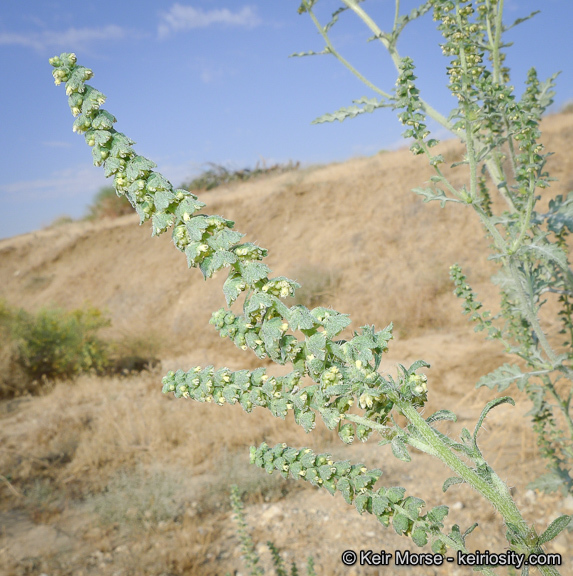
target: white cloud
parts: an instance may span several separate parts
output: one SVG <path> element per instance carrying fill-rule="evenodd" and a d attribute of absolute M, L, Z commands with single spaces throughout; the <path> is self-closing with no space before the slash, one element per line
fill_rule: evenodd
<path fill-rule="evenodd" d="M 0 194 L 8 198 L 17 196 L 19 200 L 50 199 L 55 201 L 85 196 L 89 198 L 101 187 L 106 185 L 104 174 L 89 165 L 57 171 L 47 178 L 32 180 L 23 180 L 0 185 Z"/>
<path fill-rule="evenodd" d="M 167 13 L 162 14 L 158 29 L 158 34 L 160 38 L 164 38 L 177 31 L 198 28 L 205 28 L 215 24 L 221 24 L 229 26 L 252 28 L 260 24 L 261 20 L 256 13 L 255 9 L 247 5 L 237 12 L 233 12 L 228 9 L 215 9 L 207 11 L 175 3 Z"/>
<path fill-rule="evenodd" d="M 40 32 L 20 33 L 14 33 L 0 32 L 0 45 L 15 45 L 29 47 L 41 52 L 54 48 L 69 49 L 71 46 L 75 50 L 81 49 L 94 42 L 124 39 L 129 34 L 126 30 L 116 25 L 110 25 L 100 28 L 71 28 L 60 32 L 48 30 Z"/>

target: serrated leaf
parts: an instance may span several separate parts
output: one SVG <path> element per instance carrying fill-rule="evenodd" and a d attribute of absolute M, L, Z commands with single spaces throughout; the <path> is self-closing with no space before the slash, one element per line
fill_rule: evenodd
<path fill-rule="evenodd" d="M 537 543 L 540 546 L 552 540 L 558 536 L 570 523 L 573 517 L 568 515 L 562 515 L 553 521 L 543 533 L 539 537 Z"/>
<path fill-rule="evenodd" d="M 132 181 L 137 179 L 145 175 L 149 171 L 156 167 L 156 164 L 146 158 L 142 156 L 135 156 L 128 161 L 126 165 L 126 174 L 128 179 Z"/>
<path fill-rule="evenodd" d="M 166 231 L 172 224 L 175 218 L 174 214 L 167 214 L 163 212 L 159 212 L 152 215 L 152 227 L 153 229 L 152 236 L 156 236 Z"/>
<path fill-rule="evenodd" d="M 494 408 L 502 404 L 507 403 L 515 407 L 515 401 L 510 397 L 501 397 L 488 402 L 482 411 L 474 430 L 473 438 L 474 446 L 477 446 L 477 435 L 482 424 L 488 413 Z"/>
<path fill-rule="evenodd" d="M 297 305 L 290 308 L 288 319 L 289 324 L 292 330 L 307 330 L 313 328 L 317 322 L 308 309 L 302 305 Z"/>
<path fill-rule="evenodd" d="M 98 113 L 94 118 L 92 122 L 92 128 L 95 130 L 110 130 L 113 126 L 113 124 L 117 121 L 115 117 L 106 110 L 101 109 Z"/>
<path fill-rule="evenodd" d="M 323 332 L 314 334 L 309 338 L 307 339 L 306 343 L 307 351 L 313 355 L 320 360 L 325 360 L 326 338 L 326 334 Z"/>
<path fill-rule="evenodd" d="M 532 18 L 541 12 L 538 10 L 532 12 L 527 16 L 518 18 L 510 25 L 502 27 L 502 31 L 505 32 L 518 25 Z"/>
<path fill-rule="evenodd" d="M 315 413 L 309 410 L 303 412 L 301 411 L 296 419 L 297 423 L 303 427 L 306 432 L 310 432 L 315 426 Z"/>
<path fill-rule="evenodd" d="M 106 177 L 109 177 L 121 170 L 121 163 L 119 158 L 112 157 L 108 157 L 105 161 L 104 166 L 104 172 Z"/>
<path fill-rule="evenodd" d="M 439 410 L 426 419 L 426 421 L 428 424 L 439 421 L 446 420 L 456 422 L 457 418 L 456 414 L 448 410 Z"/>
<path fill-rule="evenodd" d="M 426 545 L 428 541 L 427 535 L 425 530 L 421 528 L 416 528 L 412 533 L 411 537 L 415 544 L 419 546 L 420 547 L 422 547 Z"/>
<path fill-rule="evenodd" d="M 388 498 L 375 492 L 372 496 L 372 514 L 377 515 L 375 516 L 380 516 L 386 513 L 386 509 L 390 503 Z"/>
<path fill-rule="evenodd" d="M 228 251 L 220 250 L 205 258 L 200 265 L 200 269 L 205 279 L 213 276 L 212 275 L 223 267 L 232 265 L 237 259 L 236 255 Z"/>
<path fill-rule="evenodd" d="M 406 462 L 410 462 L 411 458 L 405 444 L 401 438 L 395 437 L 391 442 L 391 448 L 394 455 L 398 459 Z"/>
<path fill-rule="evenodd" d="M 348 315 L 344 314 L 333 314 L 326 318 L 323 324 L 327 337 L 332 337 L 338 334 L 344 330 L 351 322 L 351 320 Z"/>
<path fill-rule="evenodd" d="M 568 268 L 567 256 L 564 250 L 556 244 L 548 242 L 546 239 L 546 235 L 540 235 L 533 239 L 533 241 L 529 244 L 524 244 L 520 251 L 527 251 L 527 250 L 535 252 L 539 257 L 548 261 L 553 261 L 566 272 Z"/>
<path fill-rule="evenodd" d="M 532 482 L 526 487 L 529 489 L 538 489 L 545 493 L 550 493 L 560 491 L 564 494 L 568 492 L 572 484 L 571 478 L 566 470 L 561 470 L 560 473 L 555 471 L 543 475 Z"/>
<path fill-rule="evenodd" d="M 224 228 L 206 241 L 208 245 L 215 250 L 228 250 L 238 242 L 245 235 L 228 228 Z M 239 258 L 234 253 L 235 261 Z"/>
<path fill-rule="evenodd" d="M 133 154 L 133 150 L 130 146 L 136 143 L 124 134 L 120 132 L 113 133 L 110 149 L 110 156 L 124 158 Z"/>
<path fill-rule="evenodd" d="M 195 196 L 189 196 L 182 200 L 176 210 L 176 214 L 179 220 L 187 221 L 193 214 L 195 212 L 205 206 L 205 203 L 199 201 Z M 179 192 L 179 190 L 175 190 L 175 194 Z"/>
<path fill-rule="evenodd" d="M 249 299 L 245 301 L 244 306 L 244 311 L 247 315 L 260 310 L 262 311 L 272 307 L 273 301 L 271 296 L 267 294 L 261 292 L 257 292 L 252 295 Z"/>
<path fill-rule="evenodd" d="M 157 211 L 164 211 L 168 208 L 175 198 L 175 195 L 171 191 L 165 190 L 160 190 L 155 193 L 153 198 Z"/>
<path fill-rule="evenodd" d="M 425 367 L 430 368 L 430 364 L 422 360 L 417 360 L 419 361 L 415 361 L 408 369 L 406 374 L 411 375 L 417 370 L 422 367 Z"/>
<path fill-rule="evenodd" d="M 106 130 L 94 130 L 91 134 L 97 145 L 102 146 L 108 142 L 111 137 L 112 136 L 110 132 Z"/>
<path fill-rule="evenodd" d="M 251 261 L 246 263 L 241 261 L 239 261 L 238 265 L 244 280 L 249 284 L 253 284 L 262 279 L 267 277 L 270 272 L 271 272 L 270 268 L 263 263 L 258 261 Z"/>
<path fill-rule="evenodd" d="M 363 98 L 353 101 L 356 105 L 343 108 L 341 108 L 333 113 L 328 113 L 321 116 L 312 121 L 312 124 L 337 121 L 341 122 L 348 118 L 353 118 L 364 113 L 372 113 L 375 109 L 383 107 L 389 107 L 393 105 L 381 99 L 361 97 Z"/>
<path fill-rule="evenodd" d="M 392 522 L 393 527 L 397 534 L 401 535 L 405 533 L 409 528 L 410 522 L 409 518 L 405 515 L 400 513 L 394 515 Z"/>
<path fill-rule="evenodd" d="M 354 495 L 354 490 L 348 479 L 343 477 L 338 480 L 337 485 L 337 489 L 342 495 L 345 500 L 348 504 L 352 504 L 353 499 Z M 373 498 L 373 510 L 374 508 L 374 496 Z"/>
<path fill-rule="evenodd" d="M 462 478 L 454 476 L 455 477 L 449 477 L 444 483 L 442 487 L 442 491 L 445 492 L 449 489 L 450 486 L 463 483 L 465 482 Z"/>
<path fill-rule="evenodd" d="M 370 499 L 370 495 L 366 493 L 356 495 L 355 499 L 354 504 L 358 512 L 361 514 L 365 511 L 367 511 L 371 505 Z"/>
<path fill-rule="evenodd" d="M 320 414 L 324 422 L 329 430 L 333 430 L 341 419 L 339 412 L 335 409 L 329 408 L 325 408 L 320 410 Z"/>
<path fill-rule="evenodd" d="M 227 302 L 227 306 L 230 306 L 239 296 L 242 291 L 243 279 L 240 274 L 231 273 L 223 285 L 223 293 Z"/>
<path fill-rule="evenodd" d="M 105 95 L 98 90 L 88 85 L 85 85 L 85 91 L 82 104 L 81 110 L 84 114 L 100 108 L 100 107 L 106 99 Z"/>
<path fill-rule="evenodd" d="M 399 501 L 403 499 L 406 491 L 404 487 L 390 487 L 386 492 L 386 496 L 391 502 L 395 504 L 399 502 Z"/>
<path fill-rule="evenodd" d="M 298 57 L 303 57 L 316 55 L 320 55 L 329 54 L 330 50 L 326 48 L 320 52 L 311 51 L 307 51 L 303 52 L 293 53 L 288 56 L 289 58 Z"/>
<path fill-rule="evenodd" d="M 448 514 L 449 510 L 448 506 L 444 505 L 440 505 L 431 509 L 427 514 L 427 519 L 434 523 L 441 523 Z"/>
<path fill-rule="evenodd" d="M 529 377 L 529 373 L 522 373 L 520 368 L 518 366 L 506 363 L 496 369 L 492 372 L 480 378 L 476 384 L 476 388 L 486 386 L 491 389 L 498 387 L 500 392 L 506 390 L 514 381 L 519 390 L 523 390 L 528 381 Z"/>
<path fill-rule="evenodd" d="M 261 326 L 260 335 L 261 338 L 264 342 L 266 347 L 269 348 L 273 347 L 280 339 L 282 335 L 281 327 L 282 319 L 277 317 L 278 318 L 273 318 L 264 322 L 262 328 Z"/>
<path fill-rule="evenodd" d="M 443 209 L 445 206 L 446 202 L 452 202 L 461 203 L 461 200 L 455 198 L 451 198 L 446 195 L 443 190 L 439 189 L 427 188 L 416 188 L 411 190 L 418 195 L 422 196 L 425 203 L 433 201 L 439 201 Z"/>

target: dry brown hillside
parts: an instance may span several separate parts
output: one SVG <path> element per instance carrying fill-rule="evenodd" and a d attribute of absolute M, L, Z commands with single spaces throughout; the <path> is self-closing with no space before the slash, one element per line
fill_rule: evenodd
<path fill-rule="evenodd" d="M 227 504 L 228 485 L 235 481 L 246 491 L 248 519 L 259 543 L 270 538 L 293 558 L 315 557 L 318 574 L 389 574 L 397 570 L 345 569 L 339 557 L 345 549 L 410 549 L 414 547 L 370 518 L 361 518 L 341 500 L 299 484 L 269 477 L 248 467 L 248 445 L 266 440 L 325 450 L 384 469 L 384 485 L 401 485 L 430 504 L 451 504 L 450 522 L 466 527 L 476 520 L 480 525 L 468 542 L 473 549 L 503 551 L 502 529 L 493 511 L 462 486 L 440 492 L 447 470 L 420 454 L 409 465 L 395 460 L 373 442 L 344 448 L 333 434 L 320 427 L 308 437 L 289 420 L 282 422 L 260 411 L 248 416 L 237 406 L 224 408 L 174 400 L 161 394 L 161 377 L 167 370 L 208 364 L 254 369 L 258 359 L 236 349 L 208 324 L 211 312 L 224 305 L 221 289 L 225 274 L 205 283 L 199 271 L 186 269 L 185 257 L 174 248 L 168 234 L 152 239 L 148 225 L 138 227 L 136 215 L 112 220 L 77 222 L 0 241 L 0 299 L 31 310 L 50 304 L 72 309 L 87 302 L 108 312 L 113 322 L 108 335 L 149 336 L 161 341 L 161 369 L 126 378 L 81 377 L 75 382 L 62 382 L 46 395 L 0 402 L 0 575 L 212 575 L 244 571 Z M 268 264 L 275 274 L 299 279 L 304 303 L 329 305 L 352 316 L 354 329 L 368 323 L 381 328 L 394 321 L 396 337 L 383 368 L 423 358 L 429 362 L 430 409 L 450 408 L 461 416 L 451 432 L 472 424 L 493 392 L 474 388 L 476 378 L 505 361 L 498 348 L 474 334 L 453 294 L 448 277 L 449 264 L 459 262 L 482 300 L 495 302 L 496 290 L 488 281 L 495 268 L 486 260 L 489 245 L 472 212 L 457 205 L 426 204 L 409 190 L 423 184 L 431 174 L 424 159 L 399 150 L 226 186 L 203 194 L 208 212 L 232 219 L 247 239 L 269 249 Z M 560 513 L 573 513 L 573 501 L 526 491 L 527 482 L 544 471 L 527 418 L 528 402 L 517 393 L 517 408 L 501 407 L 491 415 L 482 443 L 490 461 L 510 483 L 527 519 L 541 527 Z M 549 160 L 549 172 L 560 181 L 553 183 L 546 198 L 573 190 L 573 114 L 546 117 L 542 126 L 547 149 L 557 152 Z M 551 546 L 563 555 L 562 574 L 573 574 L 572 535 L 563 535 Z M 441 145 L 447 161 L 461 160 L 461 147 L 449 141 Z M 470 574 L 449 565 L 439 573 Z M 406 569 L 397 572 L 430 575 L 432 570 Z M 460 168 L 453 181 L 465 182 Z"/>

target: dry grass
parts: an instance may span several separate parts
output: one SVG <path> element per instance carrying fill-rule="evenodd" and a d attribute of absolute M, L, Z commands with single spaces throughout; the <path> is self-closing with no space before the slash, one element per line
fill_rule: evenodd
<path fill-rule="evenodd" d="M 189 272 L 168 237 L 150 238 L 148 228 L 137 228 L 137 217 L 127 216 L 113 220 L 75 223 L 0 242 L 0 297 L 33 311 L 47 304 L 78 308 L 86 301 L 110 314 L 113 324 L 105 337 L 123 339 L 124 350 L 142 350 L 161 359 L 161 365 L 139 375 L 96 378 L 82 375 L 74 384 L 60 382 L 46 395 L 0 402 L 0 573 L 10 576 L 45 573 L 54 576 L 217 575 L 240 568 L 239 550 L 228 508 L 228 486 L 236 482 L 246 494 L 247 516 L 258 542 L 270 538 L 301 562 L 311 553 L 316 556 L 318 574 L 350 574 L 339 562 L 339 553 L 346 548 L 403 549 L 408 544 L 390 531 L 382 531 L 372 518 L 360 518 L 341 501 L 298 483 L 283 481 L 246 465 L 250 444 L 284 442 L 383 467 L 385 485 L 403 485 L 415 495 L 427 495 L 429 505 L 451 504 L 451 521 L 467 527 L 475 518 L 481 525 L 472 535 L 472 546 L 502 551 L 505 541 L 497 517 L 472 494 L 454 486 L 445 496 L 440 491 L 447 470 L 416 453 L 412 466 L 390 459 L 373 444 L 344 448 L 324 426 L 307 436 L 290 420 L 280 422 L 261 409 L 248 416 L 237 406 L 219 407 L 172 399 L 160 393 L 162 375 L 168 370 L 210 364 L 238 369 L 256 367 L 260 362 L 220 339 L 208 323 L 211 312 L 224 304 L 220 293 L 224 273 L 206 283 L 196 271 Z M 394 320 L 397 337 L 382 368 L 391 371 L 395 362 L 410 363 L 422 357 L 429 361 L 430 410 L 447 407 L 459 413 L 460 421 L 448 433 L 457 434 L 461 426 L 472 428 L 482 406 L 493 396 L 492 391 L 472 389 L 478 377 L 506 360 L 497 348 L 473 333 L 462 316 L 448 279 L 448 265 L 459 261 L 482 302 L 496 302 L 496 289 L 488 282 L 494 266 L 486 260 L 489 245 L 470 212 L 460 207 L 425 205 L 408 190 L 422 184 L 431 174 L 422 160 L 402 150 L 306 171 L 290 172 L 209 191 L 209 210 L 236 221 L 239 230 L 270 250 L 269 263 L 275 274 L 298 278 L 307 288 L 299 293 L 309 305 L 326 304 L 353 316 L 353 328 L 368 323 L 382 327 Z M 567 502 L 526 492 L 527 482 L 544 471 L 526 416 L 529 404 L 518 396 L 518 408 L 503 407 L 492 414 L 481 437 L 487 457 L 516 488 L 515 496 L 527 519 L 541 527 L 559 513 L 568 513 Z M 565 183 L 554 183 L 542 205 L 557 193 L 565 193 L 572 167 L 568 144 L 573 134 L 573 115 L 546 118 L 543 126 L 547 148 L 556 151 L 547 168 Z M 457 144 L 441 144 L 448 162 L 462 159 Z M 560 544 L 569 570 L 572 565 L 570 534 Z M 4 362 L 1 377 L 13 377 L 13 368 Z M 465 177 L 461 167 L 453 179 L 460 185 Z M 548 322 L 552 334 L 557 335 L 557 326 Z"/>

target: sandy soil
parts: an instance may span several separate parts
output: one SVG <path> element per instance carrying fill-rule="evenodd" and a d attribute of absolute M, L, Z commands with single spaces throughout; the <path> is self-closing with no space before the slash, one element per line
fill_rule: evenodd
<path fill-rule="evenodd" d="M 318 574 L 469 574 L 471 569 L 450 565 L 440 568 L 345 568 L 339 558 L 344 549 L 416 550 L 413 544 L 349 508 L 344 501 L 304 485 L 270 477 L 246 465 L 250 444 L 286 442 L 382 468 L 384 486 L 400 485 L 430 505 L 449 504 L 448 522 L 465 527 L 480 523 L 467 542 L 472 549 L 502 552 L 506 543 L 498 516 L 475 493 L 456 485 L 443 495 L 440 487 L 448 475 L 444 467 L 420 453 L 407 465 L 373 442 L 345 447 L 324 427 L 307 436 L 290 420 L 280 422 L 263 412 L 248 416 L 238 407 L 216 407 L 175 400 L 160 394 L 161 377 L 167 370 L 208 364 L 253 369 L 259 362 L 221 339 L 208 323 L 211 312 L 224 305 L 221 289 L 224 273 L 205 283 L 197 270 L 187 271 L 184 257 L 174 249 L 168 236 L 151 238 L 148 226 L 138 227 L 136 215 L 90 223 L 77 222 L 0 241 L 0 299 L 33 310 L 48 304 L 72 308 L 88 303 L 106 311 L 113 320 L 108 336 L 149 334 L 161 342 L 161 368 L 129 378 L 82 377 L 72 383 L 61 383 L 44 395 L 0 402 L 0 575 L 181 575 L 245 574 L 228 504 L 228 486 L 235 481 L 245 493 L 247 518 L 261 551 L 269 538 L 291 559 L 301 562 L 313 554 Z M 479 376 L 506 361 L 498 348 L 475 334 L 462 315 L 448 278 L 449 264 L 460 263 L 481 300 L 495 309 L 496 290 L 488 280 L 495 269 L 487 259 L 488 242 L 471 212 L 459 206 L 426 205 L 410 191 L 430 178 L 424 160 L 402 150 L 327 166 L 313 167 L 216 189 L 202 196 L 210 212 L 235 220 L 237 229 L 271 252 L 267 262 L 276 275 L 290 276 L 311 287 L 302 297 L 352 315 L 353 329 L 367 323 L 382 327 L 393 320 L 396 337 L 381 369 L 422 358 L 430 362 L 428 412 L 445 407 L 458 413 L 459 422 L 443 429 L 454 435 L 464 426 L 472 429 L 483 405 L 496 394 L 473 386 Z M 559 514 L 573 513 L 573 500 L 527 491 L 527 483 L 544 471 L 527 416 L 528 400 L 512 390 L 517 407 L 503 406 L 492 413 L 480 438 L 488 461 L 509 484 L 525 518 L 542 529 Z M 548 149 L 558 151 L 548 162 L 551 175 L 558 178 L 541 202 L 573 188 L 572 163 L 573 115 L 549 116 L 542 125 Z M 562 574 L 573 574 L 573 537 L 566 532 L 547 548 L 563 555 Z M 441 145 L 448 162 L 461 159 L 460 146 L 448 142 Z M 557 337 L 558 325 L 552 319 L 545 322 L 551 337 Z M 452 176 L 458 185 L 465 181 L 463 168 Z"/>

